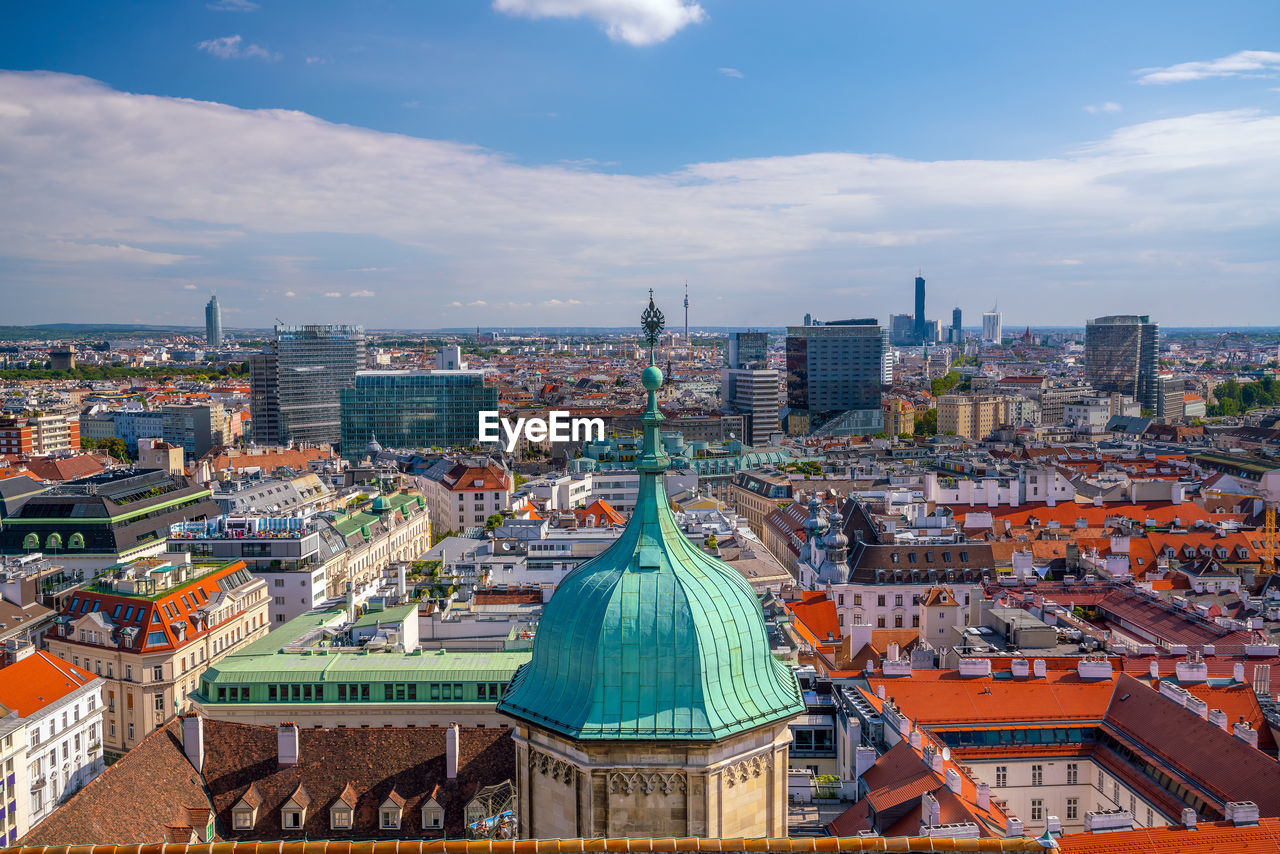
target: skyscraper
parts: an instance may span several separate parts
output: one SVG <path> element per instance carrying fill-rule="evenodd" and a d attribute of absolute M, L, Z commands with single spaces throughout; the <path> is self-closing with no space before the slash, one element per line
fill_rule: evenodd
<path fill-rule="evenodd" d="M 730 333 L 726 349 L 726 367 L 722 369 L 721 396 L 723 408 L 744 415 L 745 435 L 741 437 L 744 442 L 753 446 L 767 445 L 771 434 L 778 430 L 780 401 L 778 371 L 768 369 L 768 333 L 751 331 Z"/>
<path fill-rule="evenodd" d="M 918 275 L 915 279 L 915 309 L 914 320 L 915 344 L 921 344 L 926 343 L 925 295 L 925 279 Z"/>
<path fill-rule="evenodd" d="M 483 371 L 475 370 L 381 370 L 357 372 L 354 387 L 339 389 L 342 454 L 349 459 L 359 459 L 373 436 L 386 448 L 468 447 L 477 441 L 480 410 L 498 410 L 498 392 L 495 386 L 485 384 Z"/>
<path fill-rule="evenodd" d="M 836 416 L 847 413 L 848 433 L 878 433 L 883 422 L 880 395 L 886 362 L 884 356 L 888 346 L 888 335 L 874 319 L 855 319 L 810 326 L 788 327 L 786 346 L 786 374 L 787 404 L 790 410 L 788 425 L 790 433 L 802 433 L 815 429 Z"/>
<path fill-rule="evenodd" d="M 222 342 L 222 323 L 220 307 L 215 294 L 211 296 L 205 308 L 206 332 L 206 342 L 209 347 L 219 347 Z"/>
<path fill-rule="evenodd" d="M 958 307 L 954 307 L 952 314 L 952 321 L 950 337 L 950 342 L 956 344 L 963 344 L 962 310 Z"/>
<path fill-rule="evenodd" d="M 341 425 L 339 391 L 354 386 L 357 371 L 365 368 L 365 341 L 362 327 L 347 325 L 279 326 L 275 326 L 275 339 L 250 359 L 251 407 L 255 442 L 268 445 L 298 442 L 337 444 L 341 437 Z"/>
<path fill-rule="evenodd" d="M 997 308 L 993 307 L 991 311 L 983 314 L 982 321 L 982 339 L 985 343 L 1000 344 L 1002 340 L 1002 318 Z"/>
<path fill-rule="evenodd" d="M 1097 318 L 1087 322 L 1085 346 L 1085 379 L 1096 391 L 1106 393 L 1116 392 L 1132 396 L 1143 408 L 1153 414 L 1159 411 L 1159 387 L 1156 375 L 1159 337 L 1158 324 L 1150 322 L 1148 316 L 1118 315 Z"/>

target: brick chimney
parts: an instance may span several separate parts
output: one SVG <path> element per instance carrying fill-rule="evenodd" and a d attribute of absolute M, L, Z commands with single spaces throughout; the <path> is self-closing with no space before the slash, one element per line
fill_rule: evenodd
<path fill-rule="evenodd" d="M 948 788 L 957 796 L 961 795 L 961 777 L 958 771 L 954 768 L 948 768 L 945 772 L 946 783 Z"/>
<path fill-rule="evenodd" d="M 447 779 L 451 780 L 456 779 L 458 772 L 460 732 L 459 725 L 455 722 L 451 722 L 446 732 L 446 759 Z"/>
<path fill-rule="evenodd" d="M 1045 678 L 1046 674 L 1046 663 L 1044 659 L 1036 659 L 1033 663 L 1033 673 L 1036 678 Z"/>
<path fill-rule="evenodd" d="M 1184 808 L 1182 811 L 1182 823 L 1188 830 L 1192 830 L 1196 829 L 1197 821 L 1197 815 L 1194 809 L 1190 808 Z"/>
<path fill-rule="evenodd" d="M 202 772 L 204 756 L 204 741 L 203 718 L 194 713 L 187 713 L 182 720 L 182 737 L 184 753 L 197 772 Z"/>
<path fill-rule="evenodd" d="M 1062 832 L 1061 820 L 1058 816 L 1050 815 L 1046 819 L 1046 832 L 1056 837 L 1061 836 Z"/>
<path fill-rule="evenodd" d="M 912 748 L 920 751 L 922 747 L 922 737 L 920 731 L 917 729 L 912 729 L 909 736 L 909 743 Z"/>
<path fill-rule="evenodd" d="M 300 760 L 299 729 L 295 722 L 283 722 L 277 727 L 278 767 L 289 767 L 297 765 Z"/>
<path fill-rule="evenodd" d="M 1236 662 L 1233 666 L 1233 680 L 1237 683 L 1245 683 L 1245 671 L 1243 662 Z"/>
<path fill-rule="evenodd" d="M 1258 733 L 1250 724 L 1242 718 L 1235 723 L 1232 729 L 1233 735 L 1237 738 L 1249 744 L 1256 749 L 1258 746 Z"/>
<path fill-rule="evenodd" d="M 1208 719 L 1210 723 L 1226 732 L 1230 732 L 1230 727 L 1229 720 L 1225 712 L 1219 709 L 1210 709 Z"/>
<path fill-rule="evenodd" d="M 1005 836 L 1008 838 L 1016 838 L 1023 836 L 1023 825 L 1020 819 L 1010 816 L 1006 818 Z"/>

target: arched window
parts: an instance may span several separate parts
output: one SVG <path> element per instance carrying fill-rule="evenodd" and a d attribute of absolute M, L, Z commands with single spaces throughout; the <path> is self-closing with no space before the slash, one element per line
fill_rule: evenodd
<path fill-rule="evenodd" d="M 79 532 L 73 533 L 68 542 L 68 548 L 73 549 L 83 549 L 85 546 L 84 536 Z"/>
<path fill-rule="evenodd" d="M 60 534 L 55 532 L 49 534 L 46 540 L 45 547 L 47 549 L 53 550 L 62 548 L 62 538 Z"/>
<path fill-rule="evenodd" d="M 40 547 L 39 535 L 33 532 L 26 535 L 23 542 L 23 549 L 34 550 Z"/>

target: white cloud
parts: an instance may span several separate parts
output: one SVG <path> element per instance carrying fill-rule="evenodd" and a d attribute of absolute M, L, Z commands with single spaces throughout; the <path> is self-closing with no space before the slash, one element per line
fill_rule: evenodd
<path fill-rule="evenodd" d="M 292 298 L 296 297 L 296 293 L 291 290 L 287 290 L 289 291 L 285 291 L 284 296 L 288 298 Z"/>
<path fill-rule="evenodd" d="M 722 294 L 716 322 L 737 325 L 794 322 L 807 311 L 823 312 L 833 288 L 859 286 L 868 316 L 906 310 L 900 287 L 923 264 L 934 300 L 963 300 L 968 311 L 998 301 L 1011 321 L 1023 310 L 1030 322 L 1074 322 L 1113 310 L 1117 292 L 1161 315 L 1161 322 L 1240 322 L 1240 305 L 1255 305 L 1250 322 L 1280 324 L 1279 306 L 1256 298 L 1273 288 L 1280 249 L 1272 237 L 1280 228 L 1280 116 L 1260 111 L 1215 112 L 1126 125 L 1077 150 L 1033 160 L 914 160 L 874 154 L 838 152 L 697 163 L 663 173 L 631 174 L 549 165 L 529 166 L 483 148 L 332 124 L 293 110 L 246 110 L 209 102 L 124 93 L 71 75 L 0 72 L 0 102 L 21 107 L 0 120 L 0 179 L 10 204 L 0 206 L 0 265 L 34 286 L 6 295 L 5 314 L 48 323 L 73 310 L 107 322 L 148 271 L 217 289 L 256 288 L 261 326 L 286 304 L 282 290 L 339 296 L 355 290 L 348 269 L 381 264 L 379 299 L 324 301 L 333 313 L 317 321 L 430 327 L 437 307 L 451 304 L 460 322 L 514 325 L 628 323 L 651 285 L 674 311 L 687 276 L 693 293 L 692 322 Z M 497 308 L 513 299 L 534 303 L 527 309 Z M 1217 298 L 1208 305 L 1201 298 L 1210 282 Z M 168 308 L 158 288 L 156 311 Z"/>
<path fill-rule="evenodd" d="M 332 292 L 326 292 L 322 295 L 327 298 L 339 298 L 343 295 L 339 292 L 335 292 L 331 291 Z"/>
<path fill-rule="evenodd" d="M 206 8 L 217 11 L 232 11 L 249 12 L 259 10 L 260 4 L 251 0 L 216 0 L 206 4 Z"/>
<path fill-rule="evenodd" d="M 198 290 L 197 286 L 193 284 L 185 284 L 183 287 L 184 290 Z"/>
<path fill-rule="evenodd" d="M 721 67 L 717 69 L 719 73 L 727 77 L 742 79 L 744 76 L 740 70 L 730 67 Z"/>
<path fill-rule="evenodd" d="M 543 302 L 544 306 L 552 307 L 568 305 L 582 305 L 582 302 L 576 299 L 570 299 L 564 300 L 553 298 Z"/>
<path fill-rule="evenodd" d="M 364 289 L 360 289 L 348 293 L 348 296 L 354 298 L 370 298 L 375 296 L 375 294 L 372 290 Z"/>
<path fill-rule="evenodd" d="M 610 39 L 638 46 L 650 45 L 664 41 L 689 24 L 699 23 L 707 19 L 707 13 L 698 3 L 691 0 L 494 0 L 493 8 L 500 12 L 534 19 L 547 18 L 573 18 L 586 17 L 602 25 Z"/>
<path fill-rule="evenodd" d="M 1135 72 L 1139 76 L 1137 82 L 1144 85 L 1186 82 L 1210 78 L 1233 77 L 1271 77 L 1280 71 L 1280 52 L 1244 50 L 1215 60 L 1186 62 L 1164 67 L 1143 68 Z"/>
<path fill-rule="evenodd" d="M 455 300 L 448 304 L 452 307 L 461 307 L 462 305 L 463 304 L 459 301 Z"/>
<path fill-rule="evenodd" d="M 1085 111 L 1091 114 L 1106 113 L 1118 113 L 1122 111 L 1122 106 L 1115 102 L 1108 101 L 1098 105 L 1088 105 L 1084 107 Z"/>
<path fill-rule="evenodd" d="M 268 60 L 278 60 L 280 56 L 257 44 L 244 44 L 241 36 L 237 34 L 203 41 L 197 44 L 196 48 L 207 52 L 214 56 L 224 59 L 243 58 L 260 58 Z"/>
<path fill-rule="evenodd" d="M 326 62 L 324 58 L 317 56 L 307 56 L 305 59 L 306 64 L 310 65 L 313 64 L 322 64 Z"/>

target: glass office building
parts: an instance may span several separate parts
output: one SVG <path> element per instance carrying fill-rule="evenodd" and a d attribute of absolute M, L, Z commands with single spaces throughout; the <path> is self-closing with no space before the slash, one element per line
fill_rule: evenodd
<path fill-rule="evenodd" d="M 1130 396 L 1152 415 L 1157 414 L 1159 408 L 1159 389 L 1157 380 L 1159 325 L 1150 321 L 1148 316 L 1119 315 L 1099 318 L 1087 321 L 1085 347 L 1085 379 L 1097 392 L 1126 394 Z"/>
<path fill-rule="evenodd" d="M 882 427 L 881 392 L 889 334 L 873 319 L 855 319 L 810 326 L 788 327 L 786 343 L 786 376 L 787 404 L 790 409 L 789 433 L 809 432 L 835 416 L 851 412 L 866 413 L 852 419 L 852 433 L 878 432 Z"/>
<path fill-rule="evenodd" d="M 479 411 L 498 409 L 497 387 L 485 384 L 483 371 L 456 371 L 362 371 L 358 373 L 353 387 L 341 390 L 341 444 L 343 455 L 350 459 L 360 459 L 372 437 L 387 448 L 468 447 L 478 440 Z"/>
<path fill-rule="evenodd" d="M 301 443 L 336 444 L 341 438 L 339 391 L 354 385 L 356 373 L 365 367 L 365 341 L 362 327 L 350 325 L 275 326 L 275 338 L 262 352 L 250 357 L 251 405 L 255 441 L 260 444 L 275 445 L 290 442 Z"/>

